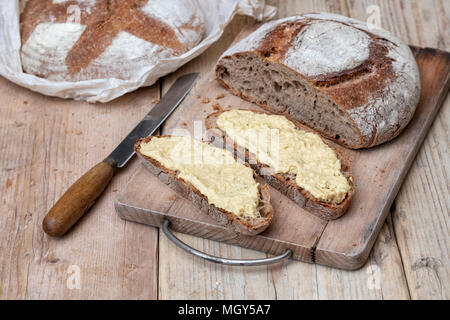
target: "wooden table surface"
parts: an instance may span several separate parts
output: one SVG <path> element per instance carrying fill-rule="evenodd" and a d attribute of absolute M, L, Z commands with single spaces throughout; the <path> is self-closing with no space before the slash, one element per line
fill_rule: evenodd
<path fill-rule="evenodd" d="M 169 87 L 178 76 L 187 72 L 200 71 L 202 76 L 213 67 L 218 58 L 244 26 L 255 23 L 250 17 L 236 16 L 220 40 L 200 56 L 150 88 L 143 88 L 106 104 L 91 104 L 43 96 L 17 86 L 0 77 L 0 195 L 0 299 L 306 299 L 450 299 L 450 216 L 449 184 L 450 160 L 448 130 L 450 115 L 450 97 L 446 99 L 419 152 L 399 193 L 366 265 L 357 271 L 346 271 L 293 261 L 278 265 L 245 268 L 218 265 L 195 258 L 174 246 L 158 229 L 121 220 L 114 211 L 113 200 L 141 164 L 135 158 L 115 177 L 102 198 L 65 238 L 51 239 L 42 232 L 41 223 L 46 212 L 73 181 L 108 154 Z M 367 1 L 345 0 L 290 0 L 271 3 L 278 7 L 278 17 L 313 11 L 326 11 L 339 13 L 366 21 L 377 9 L 380 13 L 381 25 L 412 45 L 433 47 L 450 51 L 450 0 L 371 0 Z M 212 254 L 236 258 L 265 258 L 263 253 L 180 234 L 180 238 L 192 246 Z M 176 111 L 167 121 L 174 121 L 183 115 Z"/>

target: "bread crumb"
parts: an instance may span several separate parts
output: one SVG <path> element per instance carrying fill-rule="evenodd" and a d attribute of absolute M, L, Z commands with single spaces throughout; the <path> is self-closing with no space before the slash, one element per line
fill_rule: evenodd
<path fill-rule="evenodd" d="M 386 171 L 383 169 L 378 170 L 382 173 L 384 173 Z"/>
<path fill-rule="evenodd" d="M 26 99 L 24 102 L 23 100 L 23 104 L 26 104 L 24 105 L 28 104 L 28 102 Z"/>
<path fill-rule="evenodd" d="M 215 103 L 214 105 L 213 103 L 213 109 L 216 111 L 222 110 L 221 105 L 219 103 Z"/>
<path fill-rule="evenodd" d="M 204 98 L 200 101 L 204 104 L 206 104 L 210 102 L 210 99 L 206 97 Z"/>
<path fill-rule="evenodd" d="M 187 126 L 187 123 L 186 122 L 182 122 L 181 126 L 182 125 L 183 126 Z"/>
<path fill-rule="evenodd" d="M 226 96 L 223 94 L 219 94 L 218 97 L 217 95 L 215 99 L 218 100 L 223 98 Z"/>

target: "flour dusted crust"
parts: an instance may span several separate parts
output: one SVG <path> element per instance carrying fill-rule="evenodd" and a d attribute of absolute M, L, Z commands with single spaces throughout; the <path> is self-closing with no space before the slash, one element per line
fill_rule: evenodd
<path fill-rule="evenodd" d="M 146 68 L 156 64 L 159 60 L 183 54 L 200 42 L 204 33 L 204 18 L 195 0 L 27 0 L 20 3 L 21 40 L 22 44 L 21 52 L 22 66 L 25 72 L 56 81 L 76 81 L 106 78 L 129 79 L 138 75 Z"/>
<path fill-rule="evenodd" d="M 409 47 L 400 40 L 384 30 L 377 28 L 370 28 L 363 22 L 339 15 L 326 13 L 314 13 L 290 17 L 266 23 L 246 38 L 235 44 L 223 54 L 216 67 L 217 78 L 221 84 L 230 89 L 233 93 L 258 104 L 270 111 L 286 115 L 315 129 L 330 138 L 350 148 L 360 148 L 371 147 L 390 140 L 399 134 L 412 118 L 420 96 L 420 80 L 417 64 Z M 245 81 L 235 78 L 237 73 L 250 80 Z M 267 75 L 256 70 L 267 67 Z M 260 67 L 251 68 L 257 59 Z M 243 67 L 243 59 L 250 68 Z M 262 85 L 258 81 L 267 81 Z M 289 100 L 291 95 L 297 98 Z"/>

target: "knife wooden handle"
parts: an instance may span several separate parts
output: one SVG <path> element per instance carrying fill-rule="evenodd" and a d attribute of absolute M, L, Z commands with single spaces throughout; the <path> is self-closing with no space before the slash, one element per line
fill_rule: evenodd
<path fill-rule="evenodd" d="M 47 214 L 43 221 L 42 225 L 44 230 L 48 235 L 56 237 L 63 236 L 94 203 L 96 199 L 100 196 L 112 178 L 115 172 L 115 168 L 109 163 L 103 161 L 94 166 L 74 183 L 72 185 L 55 204 Z"/>

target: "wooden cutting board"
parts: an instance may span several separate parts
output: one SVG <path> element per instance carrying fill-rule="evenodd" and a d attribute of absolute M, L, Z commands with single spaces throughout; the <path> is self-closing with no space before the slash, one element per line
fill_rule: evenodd
<path fill-rule="evenodd" d="M 266 231 L 256 236 L 248 236 L 238 235 L 219 225 L 212 219 L 195 208 L 192 203 L 179 196 L 150 173 L 142 166 L 127 186 L 116 199 L 115 206 L 120 218 L 154 226 L 160 226 L 165 218 L 170 220 L 172 230 L 265 252 L 277 255 L 289 248 L 293 251 L 293 259 L 345 269 L 357 269 L 364 264 L 407 172 L 430 126 L 447 94 L 450 84 L 450 53 L 435 49 L 412 47 L 420 70 L 422 86 L 421 98 L 414 117 L 402 134 L 392 141 L 371 149 L 355 151 L 338 147 L 350 160 L 356 188 L 356 192 L 349 210 L 343 217 L 329 222 L 322 220 L 303 210 L 277 191 L 271 187 L 271 196 L 275 214 L 274 221 Z M 206 115 L 219 109 L 231 107 L 261 109 L 255 105 L 230 94 L 214 80 L 214 75 L 212 71 L 204 82 L 196 88 L 195 94 L 191 94 L 181 106 L 183 116 L 173 127 L 165 129 L 165 134 L 190 134 L 196 137 L 205 132 L 204 119 Z M 247 29 L 239 38 L 247 34 Z M 211 102 L 205 103 L 207 97 Z"/>

